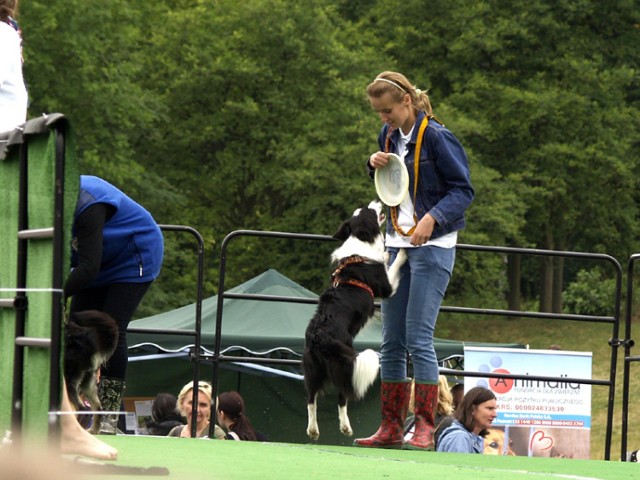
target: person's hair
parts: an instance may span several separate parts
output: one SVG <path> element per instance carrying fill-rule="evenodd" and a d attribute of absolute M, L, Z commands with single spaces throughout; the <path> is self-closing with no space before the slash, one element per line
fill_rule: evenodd
<path fill-rule="evenodd" d="M 438 397 L 437 412 L 441 415 L 451 415 L 454 409 L 453 406 L 453 397 L 449 389 L 447 378 L 443 375 L 439 375 L 438 386 Z M 412 379 L 411 387 L 411 391 L 409 403 L 409 412 L 414 413 L 415 411 L 415 381 Z"/>
<path fill-rule="evenodd" d="M 429 115 L 433 115 L 431 104 L 428 96 L 426 92 L 422 91 L 412 84 L 409 81 L 403 74 L 390 71 L 386 71 L 379 74 L 367 87 L 366 92 L 368 97 L 377 99 L 383 96 L 384 94 L 389 93 L 394 100 L 399 103 L 403 100 L 405 93 L 410 96 L 413 107 L 417 110 L 422 111 Z"/>
<path fill-rule="evenodd" d="M 245 410 L 245 405 L 244 401 L 239 393 L 235 391 L 222 392 L 218 397 L 217 406 L 218 412 L 223 412 L 229 419 L 232 423 L 230 430 L 236 433 L 241 440 L 256 441 L 256 433 L 247 416 Z"/>
<path fill-rule="evenodd" d="M 438 388 L 438 401 L 437 412 L 442 415 L 451 415 L 453 411 L 453 397 L 450 390 L 446 376 L 442 375 L 439 375 Z"/>
<path fill-rule="evenodd" d="M 153 401 L 151 411 L 151 417 L 156 422 L 160 422 L 169 415 L 178 415 L 177 403 L 177 399 L 174 394 L 166 393 L 159 393 Z"/>
<path fill-rule="evenodd" d="M 17 14 L 18 8 L 18 0 L 0 0 L 0 21 L 8 22 L 9 17 L 15 18 Z"/>
<path fill-rule="evenodd" d="M 188 417 L 188 413 L 183 410 L 183 402 L 187 395 L 191 394 L 191 392 L 194 386 L 194 382 L 192 381 L 184 386 L 180 392 L 178 396 L 178 406 L 180 414 L 184 417 Z M 208 399 L 210 404 L 212 403 L 213 394 L 212 391 L 212 387 L 210 383 L 202 381 L 198 382 L 198 389 L 200 394 L 204 394 Z"/>
<path fill-rule="evenodd" d="M 476 407 L 485 402 L 496 399 L 495 394 L 490 390 L 484 387 L 479 386 L 471 389 L 466 393 L 463 399 L 453 414 L 453 417 L 461 423 L 469 432 L 473 431 L 475 424 L 473 416 L 474 407 Z M 483 437 L 488 434 L 488 430 L 484 429 L 478 434 Z"/>

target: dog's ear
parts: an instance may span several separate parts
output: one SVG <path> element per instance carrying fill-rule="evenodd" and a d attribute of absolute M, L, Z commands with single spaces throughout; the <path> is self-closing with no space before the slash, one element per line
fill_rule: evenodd
<path fill-rule="evenodd" d="M 339 227 L 337 231 L 333 234 L 333 238 L 338 239 L 336 240 L 344 241 L 348 239 L 351 234 L 351 229 L 350 222 L 348 221 L 344 221 Z"/>

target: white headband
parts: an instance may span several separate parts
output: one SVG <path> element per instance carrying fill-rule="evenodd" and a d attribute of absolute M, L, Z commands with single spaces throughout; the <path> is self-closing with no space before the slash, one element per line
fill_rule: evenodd
<path fill-rule="evenodd" d="M 377 78 L 373 81 L 381 81 L 386 82 L 396 87 L 406 93 L 408 93 L 407 91 L 394 81 L 386 79 L 387 78 Z"/>

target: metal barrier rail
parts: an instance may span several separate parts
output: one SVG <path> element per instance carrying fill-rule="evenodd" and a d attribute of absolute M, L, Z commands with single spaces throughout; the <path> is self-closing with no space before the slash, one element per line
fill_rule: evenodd
<path fill-rule="evenodd" d="M 627 282 L 627 291 L 625 315 L 625 340 L 624 342 L 625 354 L 623 370 L 622 417 L 621 442 L 621 461 L 626 461 L 628 425 L 628 418 L 630 387 L 630 363 L 640 361 L 640 356 L 631 356 L 630 352 L 635 343 L 632 339 L 631 335 L 633 300 L 633 279 L 635 262 L 640 259 L 640 254 L 634 254 L 628 259 Z"/>
<path fill-rule="evenodd" d="M 168 231 L 188 233 L 192 235 L 196 240 L 198 248 L 197 251 L 197 279 L 196 292 L 195 315 L 195 329 L 191 331 L 166 329 L 156 329 L 152 330 L 146 329 L 128 328 L 127 333 L 160 334 L 166 334 L 190 336 L 194 337 L 195 342 L 194 351 L 191 355 L 193 366 L 193 377 L 194 385 L 197 385 L 200 379 L 201 354 L 202 308 L 204 276 L 204 241 L 202 235 L 195 229 L 189 226 L 175 225 L 158 225 L 162 231 Z M 197 413 L 197 408 L 192 411 L 192 437 L 196 437 Z M 193 388 L 193 404 L 197 406 L 198 388 Z"/>
<path fill-rule="evenodd" d="M 605 444 L 605 460 L 610 460 L 617 363 L 617 348 L 626 344 L 626 340 L 618 338 L 619 332 L 622 276 L 622 269 L 618 261 L 609 255 L 578 252 L 459 244 L 456 248 L 460 250 L 553 257 L 578 258 L 608 262 L 614 268 L 616 275 L 616 287 L 614 316 L 598 316 L 544 313 L 538 312 L 441 306 L 441 311 L 462 314 L 472 314 L 519 317 L 602 323 L 612 324 L 612 335 L 608 343 L 612 349 L 609 379 L 569 379 L 575 383 L 588 384 L 609 387 Z M 227 235 L 221 245 L 218 298 L 216 317 L 214 354 L 200 359 L 213 362 L 212 385 L 217 392 L 219 373 L 219 363 L 223 361 L 241 361 L 258 363 L 257 359 L 249 359 L 242 357 L 221 355 L 221 343 L 223 304 L 225 298 L 231 298 L 270 301 L 290 301 L 300 303 L 318 303 L 312 299 L 294 299 L 287 297 L 245 294 L 225 294 L 225 281 L 228 245 L 234 239 L 240 237 L 254 237 L 283 238 L 314 241 L 336 241 L 333 237 L 322 235 L 246 230 L 238 230 Z M 440 369 L 444 373 L 454 372 L 459 376 L 473 376 L 487 378 L 505 378 L 547 381 L 568 381 L 563 377 L 554 377 L 467 372 L 456 370 Z M 267 363 L 270 359 L 261 359 L 259 363 Z M 215 399 L 211 409 L 216 409 Z"/>

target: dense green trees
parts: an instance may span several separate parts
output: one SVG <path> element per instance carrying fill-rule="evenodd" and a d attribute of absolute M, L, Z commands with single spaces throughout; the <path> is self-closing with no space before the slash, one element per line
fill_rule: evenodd
<path fill-rule="evenodd" d="M 379 124 L 364 98 L 364 87 L 382 69 L 402 70 L 423 89 L 429 88 L 436 112 L 467 147 L 477 197 L 469 213 L 469 228 L 460 237 L 461 242 L 610 253 L 622 261 L 637 250 L 638 46 L 640 17 L 637 1 L 615 0 L 604 6 L 595 0 L 536 0 L 530 3 L 460 0 L 427 3 L 419 0 L 314 1 L 258 0 L 193 0 L 142 2 L 82 0 L 50 1 L 22 1 L 21 21 L 25 39 L 25 68 L 31 99 L 30 115 L 59 111 L 71 117 L 84 171 L 110 179 L 148 207 L 160 222 L 192 225 L 204 235 L 208 256 L 206 294 L 215 293 L 220 242 L 231 230 L 254 229 L 331 234 L 339 220 L 376 194 L 362 167 L 374 145 Z M 510 264 L 516 274 L 509 289 L 502 260 L 470 255 L 461 256 L 450 295 L 467 302 L 481 297 L 485 306 L 499 305 L 509 290 L 513 304 L 522 283 L 526 299 L 539 299 L 543 309 L 560 308 L 562 288 L 576 277 L 576 271 L 563 272 L 562 264 L 545 266 L 542 288 L 538 288 L 540 275 L 529 265 Z M 276 268 L 315 291 L 326 285 L 329 246 L 246 240 L 232 250 L 229 286 L 267 268 Z M 168 255 L 161 284 L 153 290 L 148 308 L 158 310 L 190 301 L 195 273 L 189 239 L 168 235 Z"/>

